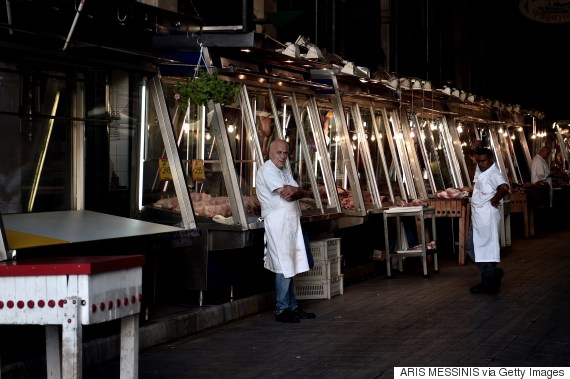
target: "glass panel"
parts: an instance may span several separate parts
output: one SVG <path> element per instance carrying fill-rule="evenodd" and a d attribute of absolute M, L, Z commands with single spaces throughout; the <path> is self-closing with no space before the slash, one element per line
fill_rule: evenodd
<path fill-rule="evenodd" d="M 22 176 L 24 168 L 30 166 L 31 152 L 29 149 L 24 147 L 31 142 L 29 137 L 33 137 L 32 128 L 30 124 L 29 130 L 21 130 L 21 120 L 18 114 L 20 105 L 19 100 L 22 96 L 20 91 L 21 87 L 20 79 L 20 75 L 15 73 L 3 72 L 0 82 L 0 122 L 2 134 L 0 141 L 0 183 L 2 190 L 0 193 L 0 211 L 3 213 L 18 213 L 22 212 Z"/>
<path fill-rule="evenodd" d="M 299 178 L 299 185 L 310 188 L 312 176 L 317 188 L 313 188 L 312 199 L 304 199 L 300 202 L 305 213 L 312 209 L 319 209 L 325 213 L 338 213 L 338 199 L 334 188 L 328 188 L 326 175 L 331 176 L 331 168 L 327 162 L 327 158 L 323 159 L 319 153 L 316 132 L 321 133 L 318 129 L 323 129 L 320 138 L 324 135 L 327 146 L 330 146 L 330 134 L 329 130 L 333 112 L 322 114 L 318 112 L 320 116 L 319 120 L 315 120 L 311 117 L 311 113 L 315 111 L 313 98 L 300 94 L 295 94 L 298 109 L 298 113 L 302 124 L 302 132 L 306 139 L 307 153 L 306 157 L 302 154 L 300 130 L 291 129 L 297 126 L 292 121 L 287 129 L 287 137 L 292 146 L 291 140 L 294 135 L 295 139 L 295 149 L 296 153 L 290 160 L 294 174 Z M 310 208 L 306 208 L 311 202 L 313 203 Z M 309 172 L 308 166 L 313 170 Z"/>
<path fill-rule="evenodd" d="M 523 183 L 530 182 L 530 157 L 526 138 L 523 126 L 518 126 L 510 130 L 511 136 L 514 151 L 518 164 L 519 169 L 521 174 L 521 182 Z"/>
<path fill-rule="evenodd" d="M 498 127 L 497 134 L 499 142 L 499 147 L 503 161 L 505 167 L 508 180 L 510 184 L 518 183 L 514 165 L 511 156 L 511 152 L 509 148 L 510 143 L 510 138 L 508 138 L 508 127 L 505 125 Z"/>
<path fill-rule="evenodd" d="M 172 180 L 170 169 L 171 164 L 167 157 L 164 143 L 153 98 L 149 95 L 147 135 L 143 149 L 142 178 L 142 203 L 145 208 L 145 217 L 157 221 L 161 220 L 173 224 L 177 224 L 181 222 L 180 208 Z M 166 79 L 163 83 L 163 87 L 169 112 L 179 147 L 186 136 L 183 127 L 185 111 L 179 102 L 175 101 L 175 91 L 174 84 Z M 160 209 L 160 213 L 152 211 Z"/>
<path fill-rule="evenodd" d="M 570 153 L 570 134 L 568 124 L 562 124 L 556 123 L 556 141 L 555 150 L 556 148 L 555 163 L 556 169 L 567 174 L 570 169 L 570 163 L 569 159 Z"/>
<path fill-rule="evenodd" d="M 69 146 L 69 125 L 65 107 L 61 106 L 67 101 L 67 96 L 64 79 L 37 74 L 24 77 L 25 83 L 20 83 L 20 76 L 16 74 L 2 73 L 2 90 L 10 91 L 10 96 L 0 96 L 2 112 L 17 112 L 16 104 L 21 97 L 23 104 L 18 105 L 32 116 L 23 118 L 10 115 L 2 115 L 2 151 L 10 156 L 2 160 L 2 177 L 4 181 L 2 195 L 2 212 L 8 213 L 25 212 L 37 212 L 69 209 Z M 20 87 L 29 89 L 22 97 L 13 95 L 20 93 Z"/>
<path fill-rule="evenodd" d="M 399 175 L 395 174 L 400 171 L 397 166 L 397 161 L 394 165 L 394 161 L 389 143 L 385 132 L 387 120 L 387 114 L 385 110 L 381 110 L 375 109 L 374 114 L 373 125 L 374 129 L 369 137 L 370 150 L 378 188 L 380 193 L 383 206 L 388 206 L 393 205 L 395 196 L 400 196 L 400 186 Z"/>
<path fill-rule="evenodd" d="M 445 125 L 442 116 L 437 116 L 430 118 L 422 117 L 418 117 L 420 129 L 420 137 L 424 143 L 426 148 L 426 157 L 429 162 L 429 168 L 432 174 L 435 186 L 435 192 L 441 191 L 451 187 L 455 187 L 449 164 L 446 158 Z"/>
<path fill-rule="evenodd" d="M 492 124 L 486 126 L 485 130 L 489 144 L 483 146 L 489 146 L 494 153 L 495 157 L 495 162 L 499 169 L 505 180 L 509 181 L 509 179 L 502 150 L 498 137 L 497 129 L 496 125 Z M 483 136 L 485 137 L 485 132 Z"/>
<path fill-rule="evenodd" d="M 436 192 L 441 190 L 443 186 L 443 180 L 439 166 L 439 159 L 435 149 L 433 137 L 430 128 L 430 122 L 426 117 L 420 116 L 414 117 L 410 115 L 410 132 L 420 168 L 425 187 L 431 195 L 435 195 Z"/>
<path fill-rule="evenodd" d="M 372 120 L 370 109 L 362 108 L 355 104 L 350 109 L 348 115 L 348 125 L 351 136 L 352 151 L 354 152 L 357 171 L 365 207 L 367 210 L 381 208 L 382 206 L 375 177 L 369 148 L 370 136 L 373 135 Z"/>
<path fill-rule="evenodd" d="M 479 127 L 476 122 L 462 121 L 456 121 L 456 125 L 467 169 L 466 175 L 468 175 L 469 179 L 466 183 L 473 183 L 475 172 L 477 166 L 476 157 L 474 153 L 474 148 L 476 141 L 480 140 L 480 132 Z"/>
<path fill-rule="evenodd" d="M 335 115 L 331 103 L 326 101 L 326 99 L 319 99 L 318 108 L 318 112 L 321 122 L 327 148 L 327 154 L 329 155 L 331 167 L 340 204 L 342 209 L 348 211 L 356 211 L 353 196 L 353 190 L 350 183 L 349 176 L 349 167 L 345 162 L 351 158 L 343 156 L 343 150 L 347 151 L 352 151 L 357 148 L 353 143 L 352 136 L 347 142 L 344 138 L 345 133 L 342 129 L 342 120 L 337 119 L 337 115 Z M 349 131 L 350 136 L 354 135 L 354 131 Z M 348 117 L 346 112 L 340 117 Z M 344 149 L 342 144 L 346 145 Z"/>
<path fill-rule="evenodd" d="M 400 121 L 395 110 L 391 110 L 388 117 L 387 122 L 383 122 L 385 138 L 384 139 L 389 147 L 391 157 L 387 157 L 387 164 L 390 175 L 392 181 L 396 180 L 399 186 L 399 190 L 395 190 L 394 197 L 395 204 L 403 200 L 406 202 L 410 199 L 415 198 L 415 191 L 411 177 L 411 172 L 407 163 L 407 155 L 403 146 L 403 135 L 400 126 Z"/>

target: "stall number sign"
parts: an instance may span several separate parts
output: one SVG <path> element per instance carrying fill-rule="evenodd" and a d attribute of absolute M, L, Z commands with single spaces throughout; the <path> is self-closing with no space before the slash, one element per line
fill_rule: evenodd
<path fill-rule="evenodd" d="M 196 159 L 192 160 L 192 178 L 193 180 L 198 182 L 205 181 L 204 160 L 199 159 Z"/>
<path fill-rule="evenodd" d="M 159 176 L 161 181 L 172 180 L 172 176 L 168 160 L 167 158 L 160 158 L 159 161 Z"/>

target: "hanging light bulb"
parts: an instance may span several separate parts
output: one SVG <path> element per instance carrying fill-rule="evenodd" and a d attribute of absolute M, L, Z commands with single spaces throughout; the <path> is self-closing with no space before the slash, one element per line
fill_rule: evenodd
<path fill-rule="evenodd" d="M 357 140 L 357 136 L 358 135 L 354 134 L 353 133 L 352 140 L 356 141 Z"/>
<path fill-rule="evenodd" d="M 415 136 L 415 135 L 414 131 L 411 131 L 410 134 L 410 138 L 414 138 Z"/>
<path fill-rule="evenodd" d="M 235 128 L 231 123 L 228 127 L 228 131 L 229 133 L 233 133 L 235 130 Z"/>
<path fill-rule="evenodd" d="M 375 141 L 376 139 L 375 135 L 373 135 L 375 134 L 371 135 L 370 139 L 372 140 L 370 141 Z"/>
<path fill-rule="evenodd" d="M 211 139 L 211 135 L 208 131 L 205 136 L 206 140 L 210 140 Z"/>

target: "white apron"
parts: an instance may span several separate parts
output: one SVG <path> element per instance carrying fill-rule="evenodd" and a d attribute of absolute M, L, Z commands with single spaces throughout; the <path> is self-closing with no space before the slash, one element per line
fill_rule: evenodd
<path fill-rule="evenodd" d="M 483 205 L 478 207 L 472 206 L 473 239 L 475 258 L 475 262 L 500 262 L 500 256 L 499 228 L 500 224 L 500 210 L 494 207 L 488 202 Z"/>
<path fill-rule="evenodd" d="M 309 271 L 308 261 L 301 227 L 297 210 L 297 201 L 289 202 L 283 200 L 284 204 L 282 208 L 274 211 L 264 217 L 265 237 L 264 235 L 265 246 L 264 267 L 269 270 L 276 273 L 282 273 L 285 278 L 292 277 L 299 273 Z"/>
<path fill-rule="evenodd" d="M 478 173 L 473 193 L 471 204 L 473 235 L 474 253 L 476 262 L 500 262 L 500 254 L 499 229 L 501 219 L 500 214 L 500 210 L 492 206 L 490 201 L 496 192 L 496 188 L 505 181 L 494 163 L 490 168 L 483 172 Z"/>

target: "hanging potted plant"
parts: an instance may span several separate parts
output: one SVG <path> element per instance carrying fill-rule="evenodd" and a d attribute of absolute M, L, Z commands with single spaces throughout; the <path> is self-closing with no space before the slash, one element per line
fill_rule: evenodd
<path fill-rule="evenodd" d="M 228 104 L 233 102 L 235 97 L 239 92 L 239 84 L 226 81 L 219 79 L 216 74 L 212 74 L 205 70 L 201 70 L 193 77 L 179 82 L 176 87 L 177 94 L 176 98 L 181 101 L 181 108 L 186 109 L 188 102 L 199 105 L 205 105 L 210 99 L 215 103 Z"/>

